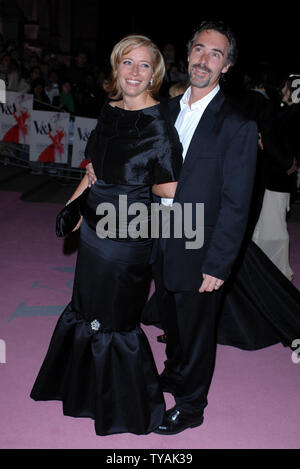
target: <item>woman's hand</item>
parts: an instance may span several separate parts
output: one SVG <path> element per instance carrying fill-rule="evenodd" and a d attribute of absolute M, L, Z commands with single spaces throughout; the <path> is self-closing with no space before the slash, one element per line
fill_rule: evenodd
<path fill-rule="evenodd" d="M 94 169 L 92 163 L 89 163 L 86 167 L 86 174 L 88 178 L 88 187 L 91 187 L 97 180 L 96 173 L 95 175 Z"/>
<path fill-rule="evenodd" d="M 73 232 L 77 231 L 80 227 L 82 223 L 83 217 L 81 216 L 80 220 L 76 226 L 72 231 Z"/>

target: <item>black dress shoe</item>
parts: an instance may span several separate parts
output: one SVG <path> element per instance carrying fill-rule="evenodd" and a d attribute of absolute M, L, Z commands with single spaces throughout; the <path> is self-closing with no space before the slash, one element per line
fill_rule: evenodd
<path fill-rule="evenodd" d="M 164 416 L 162 424 L 154 430 L 154 433 L 165 435 L 173 435 L 181 432 L 188 428 L 193 428 L 201 425 L 204 419 L 203 415 L 194 415 L 188 414 L 180 410 L 176 406 L 166 412 Z"/>

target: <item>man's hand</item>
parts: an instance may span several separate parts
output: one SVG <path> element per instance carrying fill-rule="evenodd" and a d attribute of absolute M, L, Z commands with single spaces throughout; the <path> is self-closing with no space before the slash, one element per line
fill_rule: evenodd
<path fill-rule="evenodd" d="M 92 163 L 89 163 L 86 167 L 86 174 L 88 178 L 88 187 L 90 187 L 97 181 L 97 177 L 96 177 Z"/>
<path fill-rule="evenodd" d="M 219 289 L 224 283 L 224 281 L 222 280 L 207 274 L 203 274 L 203 281 L 201 286 L 199 290 L 200 293 L 207 292 L 211 292 L 215 290 L 219 290 Z"/>

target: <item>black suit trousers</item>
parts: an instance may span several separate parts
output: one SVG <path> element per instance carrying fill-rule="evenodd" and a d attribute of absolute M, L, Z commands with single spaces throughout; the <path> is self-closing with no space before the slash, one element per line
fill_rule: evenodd
<path fill-rule="evenodd" d="M 217 341 L 217 326 L 223 298 L 223 288 L 217 291 L 200 293 L 196 291 L 170 292 L 164 287 L 162 265 L 163 256 L 161 250 L 153 266 L 153 271 L 155 283 L 157 307 L 160 312 L 162 326 L 167 336 L 165 369 L 163 372 L 163 376 L 167 383 L 175 389 L 174 396 L 177 406 L 188 413 L 202 413 L 207 404 L 207 397 L 211 382 L 215 365 Z M 199 288 L 201 283 L 201 272 L 199 278 Z"/>

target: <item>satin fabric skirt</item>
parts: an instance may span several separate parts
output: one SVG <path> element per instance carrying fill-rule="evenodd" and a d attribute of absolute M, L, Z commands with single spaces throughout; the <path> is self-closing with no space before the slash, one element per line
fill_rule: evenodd
<path fill-rule="evenodd" d="M 285 346 L 294 349 L 293 342 L 300 337 L 300 292 L 282 273 L 255 243 L 250 241 L 242 249 L 229 280 L 223 286 L 224 294 L 219 316 L 217 332 L 217 344 L 232 346 L 244 350 L 259 350 L 280 342 Z M 160 312 L 158 306 L 157 292 L 154 293 L 146 304 L 142 316 L 142 322 L 147 325 L 152 324 L 162 328 Z"/>
<path fill-rule="evenodd" d="M 82 224 L 72 299 L 58 321 L 46 356 L 31 393 L 31 397 L 36 400 L 63 400 L 63 410 L 65 415 L 77 417 L 89 417 L 95 420 L 95 430 L 98 435 L 121 433 L 147 434 L 161 424 L 165 408 L 163 394 L 160 387 L 158 374 L 149 343 L 140 325 L 141 312 L 147 300 L 151 278 L 151 269 L 149 262 L 152 246 L 151 240 L 130 241 L 124 240 L 100 239 L 93 228 L 84 220 Z M 98 186 L 97 202 L 101 199 L 101 192 L 107 194 L 107 188 Z"/>
<path fill-rule="evenodd" d="M 221 312 L 218 330 L 218 343 L 233 346 L 247 350 L 254 350 L 261 349 L 280 342 L 287 347 L 294 348 L 293 344 L 294 340 L 300 337 L 300 292 L 286 277 L 255 243 L 250 241 L 241 252 L 233 273 L 229 281 L 225 283 L 224 301 Z"/>

